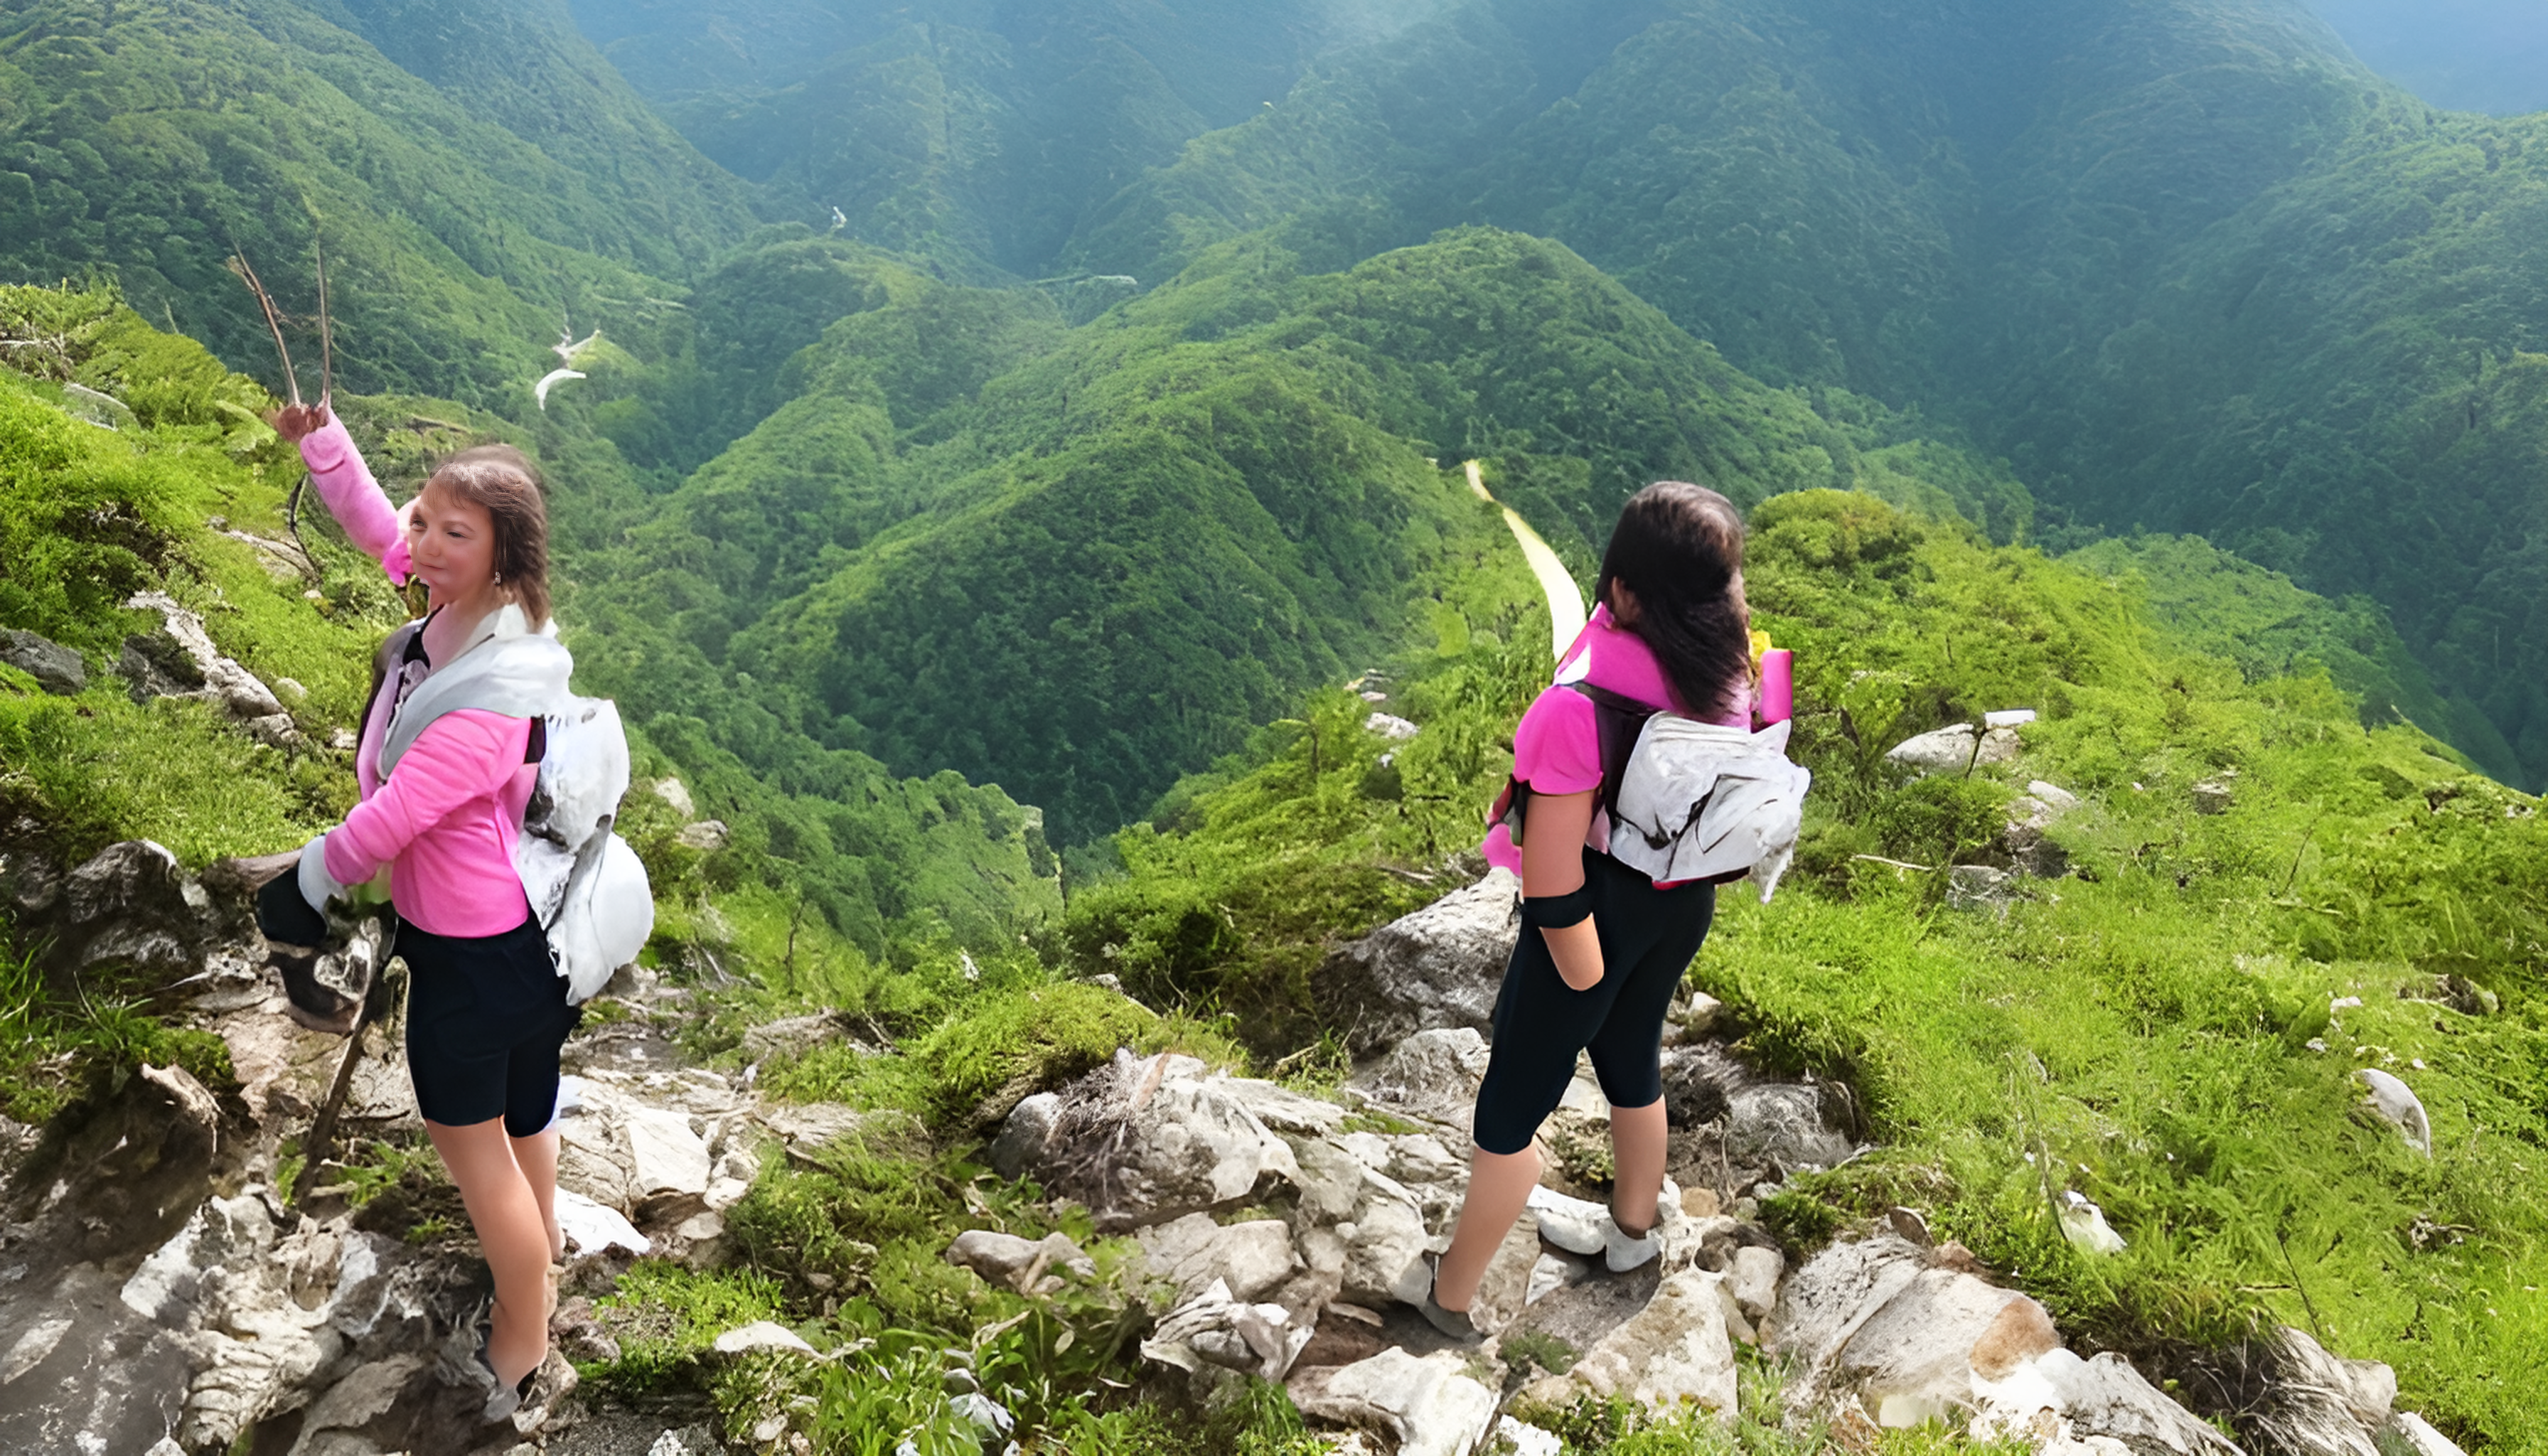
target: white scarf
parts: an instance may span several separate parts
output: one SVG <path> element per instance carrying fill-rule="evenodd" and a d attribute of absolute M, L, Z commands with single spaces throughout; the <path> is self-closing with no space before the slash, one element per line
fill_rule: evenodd
<path fill-rule="evenodd" d="M 556 640 L 554 622 L 532 631 L 518 605 L 507 603 L 482 622 L 470 642 L 448 663 L 433 669 L 393 711 L 382 740 L 378 773 L 383 780 L 425 728 L 445 713 L 471 709 L 490 711 L 508 717 L 543 717 L 562 712 L 568 704 L 572 655 Z"/>

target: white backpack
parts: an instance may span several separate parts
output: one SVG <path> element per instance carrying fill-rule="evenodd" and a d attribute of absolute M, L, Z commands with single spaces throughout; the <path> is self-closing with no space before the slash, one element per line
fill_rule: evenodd
<path fill-rule="evenodd" d="M 512 858 L 533 914 L 542 926 L 572 1005 L 589 1000 L 643 948 L 653 929 L 654 907 L 643 863 L 611 827 L 630 780 L 629 749 L 614 703 L 566 691 L 573 662 L 550 628 L 530 630 L 517 606 L 506 605 L 495 617 L 490 638 L 423 680 L 394 713 L 385 736 L 378 770 L 384 778 L 429 723 L 444 713 L 474 707 L 534 720 L 527 761 L 540 766 Z M 380 657 L 387 674 L 397 674 L 405 645 L 421 624 L 411 624 L 386 643 Z"/>
<path fill-rule="evenodd" d="M 569 1004 L 581 1004 L 598 992 L 619 966 L 633 960 L 651 934 L 655 916 L 650 884 L 641 860 L 612 827 L 631 775 L 626 740 L 614 703 L 606 699 L 571 697 L 565 710 L 539 719 L 545 737 L 537 780 L 512 857 L 532 910 L 543 927 L 561 975 L 569 980 Z"/>

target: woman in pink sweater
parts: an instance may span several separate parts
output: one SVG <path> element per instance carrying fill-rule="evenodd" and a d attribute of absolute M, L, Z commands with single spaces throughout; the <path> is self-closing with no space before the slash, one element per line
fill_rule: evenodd
<path fill-rule="evenodd" d="M 555 1213 L 561 1046 L 579 1021 L 513 864 L 513 850 L 537 776 L 536 718 L 564 698 L 572 662 L 549 627 L 545 511 L 536 475 L 519 452 L 500 446 L 468 450 L 444 463 L 406 508 L 393 508 L 340 422 L 322 406 L 280 410 L 275 427 L 298 444 L 320 496 L 353 542 L 380 561 L 393 582 L 423 581 L 431 609 L 384 646 L 356 751 L 360 805 L 303 853 L 298 884 L 314 908 L 388 869 L 399 953 L 410 969 L 406 1055 L 427 1132 L 465 1203 L 496 1281 L 496 1300 L 480 1359 L 489 1368 L 491 1419 L 509 1414 L 547 1354 L 548 1272 L 563 1250 Z M 496 685 L 471 697 L 498 705 L 459 707 L 402 723 L 401 712 L 429 678 L 462 662 Z"/>

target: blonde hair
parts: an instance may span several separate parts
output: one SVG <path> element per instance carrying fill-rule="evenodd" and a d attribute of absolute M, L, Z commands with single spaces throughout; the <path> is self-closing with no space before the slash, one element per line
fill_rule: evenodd
<path fill-rule="evenodd" d="M 426 482 L 425 489 L 442 489 L 454 499 L 487 510 L 494 531 L 494 572 L 535 630 L 549 622 L 551 602 L 548 579 L 548 525 L 539 472 L 522 452 L 509 445 L 490 444 L 463 450 L 442 463 Z"/>

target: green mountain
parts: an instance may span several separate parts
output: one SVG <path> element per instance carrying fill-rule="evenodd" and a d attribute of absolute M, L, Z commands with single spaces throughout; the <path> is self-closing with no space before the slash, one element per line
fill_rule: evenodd
<path fill-rule="evenodd" d="M 144 11 L 47 3 L 13 6 L 0 21 L 0 270 L 20 280 L 111 276 L 140 313 L 200 336 L 233 365 L 275 371 L 254 306 L 223 266 L 235 245 L 268 276 L 286 310 L 314 314 L 313 244 L 329 254 L 342 380 L 350 391 L 419 391 L 516 410 L 545 369 L 563 317 L 644 342 L 679 318 L 679 277 L 744 228 L 742 194 L 640 107 L 571 29 L 517 8 L 307 7 L 281 0 L 223 5 L 185 1 Z M 394 65 L 365 33 L 413 58 L 454 40 L 448 70 L 417 60 L 446 90 Z"/>
<path fill-rule="evenodd" d="M 1338 46 L 1379 38 L 1439 7 L 1439 0 L 1291 0 L 1145 5 L 1097 0 L 1031 6 L 946 0 L 920 5 L 713 3 L 674 6 L 651 0 L 573 0 L 575 21 L 685 136 L 732 172 L 763 184 L 770 215 L 826 227 L 838 208 L 851 237 L 928 256 L 971 281 L 1046 274 L 1086 214 L 1202 132 L 1238 122 L 1283 96 L 1310 60 Z"/>
<path fill-rule="evenodd" d="M 1233 749 L 1308 686 L 1349 678 L 1446 609 L 1479 554 L 1502 542 L 1501 519 L 1468 493 L 1459 459 L 1495 455 L 1508 493 L 1588 572 L 1620 501 L 1656 477 L 1707 478 L 1744 502 L 1803 487 L 1863 485 L 2014 531 L 2025 518 L 2025 492 L 1995 468 L 1852 396 L 1774 390 L 1751 379 L 1562 246 L 1472 228 L 1339 272 L 1316 272 L 1276 234 L 1215 248 L 1173 283 L 1070 331 L 1039 294 L 966 289 L 887 266 L 870 274 L 879 303 L 846 316 L 785 367 L 799 393 L 666 498 L 661 513 L 593 571 L 579 605 L 659 642 L 625 691 L 643 701 L 710 693 L 719 669 L 819 742 L 868 751 L 905 774 L 951 768 L 1047 808 L 1058 841 L 1080 843 L 1137 816 L 1179 776 Z"/>
<path fill-rule="evenodd" d="M 2539 278 L 2539 122 L 2441 114 L 2368 73 L 2315 16 L 2278 0 L 2186 0 L 2117 9 L 1979 1 L 1878 10 L 1801 0 L 1536 6 L 1482 0 L 1314 69 L 1276 109 L 1187 144 L 1179 159 L 1109 201 L 1066 250 L 1081 267 L 1153 277 L 1219 239 L 1290 219 L 1315 220 L 1348 256 L 1476 221 L 1561 238 L 1746 370 L 1774 383 L 1835 384 L 1958 424 L 2013 467 L 2059 516 L 2095 528 L 2203 532 L 2331 594 L 2367 592 L 2390 610 L 2453 706 L 2441 731 L 2507 779 L 2548 777 L 2548 742 L 2525 624 L 2548 582 L 2538 565 L 2540 429 L 2525 380 L 2548 323 Z"/>

